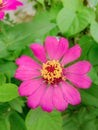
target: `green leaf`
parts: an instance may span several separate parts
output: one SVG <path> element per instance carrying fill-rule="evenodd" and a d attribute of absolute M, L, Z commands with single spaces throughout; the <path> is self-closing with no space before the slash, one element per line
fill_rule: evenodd
<path fill-rule="evenodd" d="M 9 118 L 4 118 L 0 117 L 0 130 L 10 130 L 10 125 L 8 119 Z"/>
<path fill-rule="evenodd" d="M 67 6 L 67 8 L 63 8 L 58 14 L 57 19 L 57 24 L 61 31 L 63 33 L 67 32 L 69 28 L 72 23 L 75 16 L 75 11 L 72 11 L 74 10 L 70 8 L 70 10 Z"/>
<path fill-rule="evenodd" d="M 69 1 L 62 0 L 63 4 L 64 4 L 64 8 L 60 11 L 57 17 L 57 23 L 62 33 L 67 33 L 68 36 L 75 34 L 81 31 L 88 25 L 89 21 L 89 16 L 92 15 L 88 12 L 90 12 L 90 10 L 82 5 L 83 4 L 82 0 L 78 0 L 72 1 L 74 0 L 67 0 Z"/>
<path fill-rule="evenodd" d="M 94 68 L 97 74 L 98 74 L 98 65 L 96 66 L 94 66 Z"/>
<path fill-rule="evenodd" d="M 88 58 L 88 53 L 92 45 L 96 43 L 95 42 L 90 36 L 86 35 L 85 36 L 83 35 L 79 41 L 79 43 L 82 49 L 82 54 L 80 58 L 81 59 L 82 59 L 85 60 L 83 59 L 87 60 Z"/>
<path fill-rule="evenodd" d="M 98 76 L 96 71 L 93 66 L 92 68 L 88 74 L 89 77 L 90 75 L 90 77 L 94 84 L 95 83 L 97 86 L 98 84 Z"/>
<path fill-rule="evenodd" d="M 1 33 L 0 34 L 0 46 L 1 46 L 0 50 L 0 54 L 3 54 L 1 55 L 0 56 L 3 57 L 4 57 L 10 54 L 10 51 L 22 49 L 26 46 L 28 45 L 28 46 L 37 38 L 39 38 L 43 36 L 48 32 L 54 28 L 55 28 L 56 24 L 50 22 L 49 15 L 48 13 L 44 11 L 44 12 L 37 15 L 35 17 L 33 20 L 33 21 L 26 23 L 19 24 L 13 27 L 6 25 L 5 25 L 1 22 L 0 21 L 0 26 L 2 29 Z"/>
<path fill-rule="evenodd" d="M 95 21 L 96 17 L 95 11 L 91 8 L 87 8 L 88 10 L 88 20 L 91 25 L 94 21 Z"/>
<path fill-rule="evenodd" d="M 89 16 L 92 14 L 90 13 L 88 8 L 84 7 L 82 9 L 76 12 L 73 20 L 67 32 L 67 36 L 68 34 L 70 36 L 80 32 L 85 29 L 88 25 L 90 21 L 91 20 Z"/>
<path fill-rule="evenodd" d="M 76 10 L 82 6 L 83 1 L 81 0 L 61 0 L 64 6 L 64 7 L 68 7 L 74 9 L 72 10 Z"/>
<path fill-rule="evenodd" d="M 19 97 L 17 98 L 16 98 L 10 101 L 9 103 L 12 108 L 20 113 L 24 112 L 23 111 L 22 108 L 24 105 L 24 101 Z"/>
<path fill-rule="evenodd" d="M 63 130 L 78 130 L 78 124 L 76 120 L 72 117 L 68 117 L 64 118 L 64 121 Z"/>
<path fill-rule="evenodd" d="M 98 86 L 94 85 L 92 85 L 90 89 L 86 90 L 80 90 L 82 99 L 82 101 L 84 104 L 96 107 L 98 107 Z"/>
<path fill-rule="evenodd" d="M 86 124 L 83 125 L 81 130 L 97 130 L 97 125 L 95 124 L 95 120 L 91 120 L 84 123 Z"/>
<path fill-rule="evenodd" d="M 92 84 L 93 85 L 89 88 L 91 89 L 86 90 L 85 92 L 93 97 L 96 97 L 94 98 L 98 99 L 98 85 Z M 96 102 L 96 104 L 97 104 L 97 103 Z"/>
<path fill-rule="evenodd" d="M 95 41 L 98 43 L 98 23 L 95 21 L 93 21 L 90 27 L 90 32 Z"/>
<path fill-rule="evenodd" d="M 18 97 L 18 87 L 14 84 L 9 83 L 7 84 L 8 83 L 1 85 L 0 88 L 0 102 L 6 102 L 11 100 L 17 97 Z"/>
<path fill-rule="evenodd" d="M 15 71 L 17 67 L 15 64 L 16 63 L 10 62 L 3 62 L 5 63 L 1 63 L 0 66 L 0 71 L 1 75 L 2 73 L 7 75 L 11 77 L 13 77 L 15 73 Z"/>
<path fill-rule="evenodd" d="M 63 129 L 65 130 L 88 130 L 86 128 L 88 128 L 91 130 L 93 130 L 91 129 L 89 127 L 89 124 L 92 128 L 96 128 L 96 124 L 94 123 L 96 119 L 96 118 L 98 115 L 98 108 L 90 107 L 91 106 L 84 107 L 82 104 L 82 106 L 74 111 L 70 111 L 67 115 L 64 116 L 63 121 L 64 119 L 63 124 Z M 94 130 L 98 130 L 96 129 L 94 129 Z"/>
<path fill-rule="evenodd" d="M 55 23 L 56 23 L 56 19 L 59 12 L 63 7 L 61 2 L 59 1 L 56 2 L 58 3 L 57 5 L 55 1 L 51 6 L 50 10 L 49 11 L 50 20 Z"/>
<path fill-rule="evenodd" d="M 96 119 L 96 123 L 95 121 L 97 127 L 96 130 L 98 129 L 98 119 Z"/>
<path fill-rule="evenodd" d="M 73 35 L 80 32 L 81 31 L 85 29 L 92 20 L 93 19 L 95 18 L 95 14 L 94 14 L 93 10 L 92 10 L 88 8 L 83 6 L 80 10 L 75 11 L 71 8 L 69 8 L 67 7 L 62 9 L 58 15 L 57 19 L 57 23 L 62 33 L 64 33 L 69 36 Z"/>
<path fill-rule="evenodd" d="M 44 0 L 36 0 L 43 5 L 44 7 Z"/>
<path fill-rule="evenodd" d="M 14 28 L 11 30 L 11 35 L 13 32 L 15 36 L 14 38 L 15 44 L 14 42 L 10 47 L 9 45 L 9 49 L 18 49 L 20 48 L 20 44 L 23 49 L 25 45 L 30 45 L 33 41 L 35 39 L 43 36 L 52 29 L 56 26 L 55 24 L 50 22 L 49 16 L 48 13 L 44 13 L 46 12 L 42 13 L 41 13 L 37 15 L 36 16 L 33 20 L 32 22 L 18 25 Z M 17 36 L 18 38 L 15 42 L 15 38 Z M 14 46 L 12 45 L 14 44 Z M 21 31 L 18 31 L 19 30 Z"/>
<path fill-rule="evenodd" d="M 0 74 L 0 85 L 4 84 L 5 82 L 6 84 L 6 78 L 4 74 Z"/>
<path fill-rule="evenodd" d="M 50 130 L 51 127 L 51 130 L 62 130 L 62 121 L 61 114 L 59 112 L 55 111 L 51 112 L 53 113 L 48 113 L 41 110 L 41 109 L 38 109 L 34 110 L 30 110 L 28 114 L 27 113 L 26 122 L 27 130 Z"/>
<path fill-rule="evenodd" d="M 2 41 L 1 40 L 1 36 L 0 39 L 0 58 L 6 57 L 8 54 L 8 52 L 6 48 L 7 48 L 4 42 Z"/>
<path fill-rule="evenodd" d="M 93 65 L 98 65 L 98 45 L 96 44 L 94 44 L 89 51 L 88 57 L 90 61 L 92 64 Z"/>
<path fill-rule="evenodd" d="M 92 106 L 98 107 L 98 99 L 90 94 L 84 91 L 81 91 L 82 102 L 87 105 L 91 105 Z"/>
<path fill-rule="evenodd" d="M 5 114 L 6 116 L 6 112 L 7 114 L 10 108 L 10 105 L 9 104 L 4 102 L 5 103 L 1 103 L 0 101 L 0 115 L 3 116 L 2 114 Z"/>
<path fill-rule="evenodd" d="M 15 112 L 14 112 L 10 114 L 9 119 L 11 127 L 11 130 L 26 130 L 26 127 L 24 121 L 21 116 L 20 116 Z"/>

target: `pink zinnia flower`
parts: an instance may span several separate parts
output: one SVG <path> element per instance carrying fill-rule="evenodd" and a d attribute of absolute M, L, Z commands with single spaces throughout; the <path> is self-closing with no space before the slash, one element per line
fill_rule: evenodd
<path fill-rule="evenodd" d="M 68 66 L 69 63 L 75 60 L 80 57 L 81 53 L 81 49 L 79 45 L 77 44 L 71 48 L 68 48 L 69 44 L 67 39 L 61 37 L 59 41 L 56 37 L 52 37 L 48 36 L 45 41 L 45 47 L 40 44 L 31 44 L 30 48 L 31 48 L 34 54 L 39 61 L 38 63 L 28 56 L 22 56 L 16 60 L 16 64 L 20 67 L 16 70 L 15 78 L 16 78 L 23 81 L 19 87 L 19 92 L 20 96 L 28 96 L 28 100 L 27 102 L 29 107 L 33 109 L 39 106 L 41 106 L 44 111 L 50 112 L 54 109 L 56 109 L 59 111 L 65 110 L 68 106 L 68 104 L 70 104 L 75 105 L 80 103 L 81 101 L 80 92 L 76 89 L 81 88 L 85 89 L 90 87 L 92 81 L 91 80 L 86 74 L 90 71 L 91 65 L 88 61 L 81 61 L 77 62 L 72 65 Z"/>
<path fill-rule="evenodd" d="M 16 10 L 17 6 L 21 6 L 24 5 L 20 2 L 16 0 L 0 0 L 0 20 L 4 19 L 5 12 L 4 14 L 4 12 L 8 10 Z"/>

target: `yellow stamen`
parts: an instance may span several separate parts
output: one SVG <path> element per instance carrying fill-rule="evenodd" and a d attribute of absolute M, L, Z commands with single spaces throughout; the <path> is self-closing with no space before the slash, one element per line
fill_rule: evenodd
<path fill-rule="evenodd" d="M 0 4 L 4 3 L 3 2 L 3 0 L 0 0 Z"/>
<path fill-rule="evenodd" d="M 63 73 L 62 70 L 63 72 L 61 64 L 58 62 L 60 61 L 54 60 L 50 61 L 47 61 L 45 64 L 44 62 L 41 70 L 41 76 L 50 84 L 55 83 L 56 80 L 60 79 L 65 80 L 65 79 L 62 73 Z"/>

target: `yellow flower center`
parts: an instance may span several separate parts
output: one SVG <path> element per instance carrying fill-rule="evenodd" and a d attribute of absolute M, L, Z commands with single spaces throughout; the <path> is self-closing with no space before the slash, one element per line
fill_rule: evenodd
<path fill-rule="evenodd" d="M 47 63 L 43 63 L 41 71 L 41 75 L 48 84 L 56 84 L 60 82 L 61 80 L 65 80 L 64 76 L 63 75 L 63 70 L 61 64 L 58 62 L 60 61 L 54 60 L 50 61 L 45 62 Z"/>
<path fill-rule="evenodd" d="M 3 0 L 0 0 L 0 4 L 2 4 Z"/>

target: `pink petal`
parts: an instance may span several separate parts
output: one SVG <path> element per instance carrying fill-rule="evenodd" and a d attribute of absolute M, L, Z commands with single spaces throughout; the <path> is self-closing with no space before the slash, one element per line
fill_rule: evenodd
<path fill-rule="evenodd" d="M 19 68 L 16 70 L 15 77 L 16 78 L 20 80 L 24 80 L 22 81 L 26 80 L 29 80 L 36 77 L 40 76 L 40 72 L 41 66 L 31 58 L 27 56 L 22 56 L 16 60 L 16 64 L 19 65 Z"/>
<path fill-rule="evenodd" d="M 28 97 L 28 102 L 27 103 L 29 107 L 33 109 L 39 106 L 41 98 L 43 95 L 46 89 L 46 84 L 41 84 L 40 88 L 37 89 L 32 95 Z"/>
<path fill-rule="evenodd" d="M 68 40 L 64 38 L 60 38 L 60 40 L 56 51 L 54 55 L 54 59 L 58 60 L 59 59 L 64 55 L 67 50 L 69 45 Z"/>
<path fill-rule="evenodd" d="M 67 103 L 63 96 L 63 94 L 60 87 L 59 86 L 55 86 L 54 88 L 53 95 L 53 103 L 55 107 L 58 111 L 62 111 L 66 109 L 68 106 L 68 101 Z"/>
<path fill-rule="evenodd" d="M 45 47 L 47 52 L 50 59 L 53 60 L 54 58 L 55 52 L 57 51 L 58 43 L 59 43 L 56 37 L 50 36 L 48 36 L 45 41 Z"/>
<path fill-rule="evenodd" d="M 76 105 L 80 103 L 81 101 L 80 93 L 79 93 L 77 89 L 73 87 L 69 84 L 66 82 L 62 82 L 62 86 L 61 86 L 63 94 L 64 97 L 67 102 L 73 105 Z"/>
<path fill-rule="evenodd" d="M 32 68 L 33 66 L 33 69 L 41 69 L 41 65 L 39 64 L 30 57 L 28 56 L 23 55 L 25 56 L 22 56 L 16 60 L 16 64 L 20 66 L 24 66 L 28 68 Z"/>
<path fill-rule="evenodd" d="M 43 110 L 49 112 L 51 112 L 53 109 L 54 108 L 52 100 L 53 96 L 53 87 L 51 86 L 48 87 L 50 88 L 47 88 L 41 99 L 41 100 L 40 104 Z"/>
<path fill-rule="evenodd" d="M 20 66 L 16 71 L 15 75 L 13 76 L 16 78 L 20 80 L 24 80 L 22 81 L 27 80 L 29 80 L 40 76 L 40 74 L 41 76 L 40 71 L 36 70 L 32 67 L 33 68 L 29 68 L 25 66 Z"/>
<path fill-rule="evenodd" d="M 6 0 L 2 3 L 6 6 L 2 6 L 4 7 L 1 9 L 6 10 L 16 10 L 17 8 L 17 6 L 23 6 L 23 3 L 15 0 L 7 0 L 6 2 Z"/>
<path fill-rule="evenodd" d="M 16 5 L 19 6 L 23 6 L 23 3 L 19 1 L 16 1 Z"/>
<path fill-rule="evenodd" d="M 46 50 L 48 53 L 50 59 L 53 60 L 53 59 L 58 60 L 62 57 L 68 48 L 68 40 L 64 38 L 62 38 L 58 41 L 56 37 L 50 36 L 52 37 L 48 36 L 45 41 L 45 46 Z"/>
<path fill-rule="evenodd" d="M 35 56 L 42 62 L 46 62 L 47 61 L 46 54 L 44 47 L 40 44 L 31 44 L 30 47 L 32 50 Z"/>
<path fill-rule="evenodd" d="M 74 46 L 67 51 L 63 58 L 61 62 L 64 66 L 65 65 L 79 58 L 81 54 L 81 49 L 79 45 L 78 44 Z"/>
<path fill-rule="evenodd" d="M 89 88 L 92 82 L 90 78 L 89 77 L 85 75 L 73 74 L 65 74 L 65 77 L 69 80 L 77 87 L 87 89 L 85 88 Z"/>
<path fill-rule="evenodd" d="M 4 12 L 0 12 L 0 20 L 3 20 L 4 18 L 4 14 L 5 16 Z"/>
<path fill-rule="evenodd" d="M 90 71 L 91 67 L 91 64 L 87 61 L 80 61 L 64 69 L 64 72 L 67 73 L 81 74 L 84 74 Z"/>
<path fill-rule="evenodd" d="M 18 89 L 18 91 L 21 97 L 22 96 L 29 96 L 30 95 L 39 88 L 42 82 L 43 82 L 42 79 L 36 79 L 32 80 L 24 81 L 23 84 L 22 82 Z"/>

